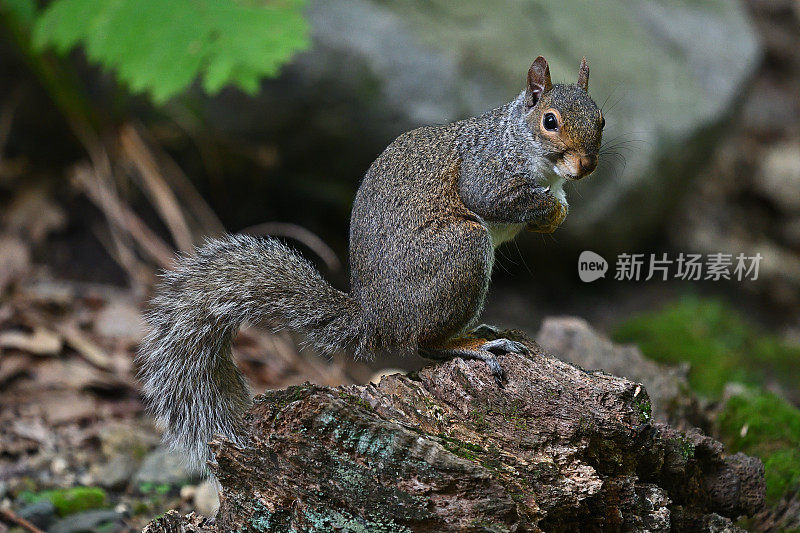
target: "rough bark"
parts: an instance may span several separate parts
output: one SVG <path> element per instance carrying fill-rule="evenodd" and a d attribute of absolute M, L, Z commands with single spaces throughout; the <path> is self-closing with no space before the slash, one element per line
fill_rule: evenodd
<path fill-rule="evenodd" d="M 691 427 L 706 427 L 710 425 L 707 415 L 690 388 L 687 378 L 689 365 L 669 366 L 647 359 L 636 345 L 614 343 L 601 333 L 593 329 L 589 323 L 579 317 L 545 317 L 536 338 L 537 342 L 547 351 L 563 361 L 585 368 L 602 369 L 609 374 L 625 377 L 643 385 L 646 389 L 652 402 L 652 414 L 654 421 L 668 423 L 680 429 L 687 429 Z"/>
<path fill-rule="evenodd" d="M 682 433 L 652 420 L 649 396 L 640 384 L 599 372 L 590 372 L 548 356 L 531 340 L 514 334 L 531 348 L 532 356 L 500 356 L 509 381 L 500 389 L 483 363 L 458 359 L 426 367 L 412 376 L 385 376 L 378 385 L 333 388 L 307 385 L 265 393 L 257 398 L 244 423 L 251 443 L 243 448 L 221 438 L 213 443 L 218 462 L 211 467 L 223 487 L 216 525 L 219 531 L 379 531 L 402 532 L 493 531 L 737 531 L 730 519 L 755 513 L 764 501 L 763 467 L 759 460 L 742 454 L 726 455 L 720 443 L 697 432 Z"/>

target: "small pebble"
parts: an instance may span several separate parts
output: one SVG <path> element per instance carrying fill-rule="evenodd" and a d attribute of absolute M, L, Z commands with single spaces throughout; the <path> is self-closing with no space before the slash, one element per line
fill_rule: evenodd
<path fill-rule="evenodd" d="M 143 483 L 164 484 L 178 485 L 187 480 L 193 477 L 187 470 L 184 465 L 184 458 L 181 454 L 170 451 L 162 447 L 150 453 L 144 460 L 140 468 L 135 476 L 135 482 L 139 484 Z"/>
<path fill-rule="evenodd" d="M 116 521 L 120 518 L 120 514 L 113 510 L 95 510 L 72 515 L 55 522 L 52 526 L 47 529 L 48 533 L 81 533 L 87 531 L 96 531 L 101 525 Z"/>
<path fill-rule="evenodd" d="M 43 499 L 27 505 L 18 511 L 19 516 L 29 521 L 40 528 L 47 529 L 51 523 L 56 519 L 56 508 L 50 500 Z"/>

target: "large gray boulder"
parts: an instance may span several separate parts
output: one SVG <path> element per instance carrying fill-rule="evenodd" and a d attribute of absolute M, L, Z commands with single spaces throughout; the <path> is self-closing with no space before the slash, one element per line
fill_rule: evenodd
<path fill-rule="evenodd" d="M 482 112 L 511 99 L 522 89 L 526 70 L 539 53 L 548 59 L 555 80 L 575 82 L 581 56 L 587 55 L 592 72 L 589 90 L 597 102 L 604 105 L 607 122 L 605 141 L 609 150 L 596 174 L 567 193 L 574 208 L 559 235 L 559 241 L 585 245 L 588 236 L 596 250 L 619 250 L 630 246 L 660 223 L 678 198 L 688 190 L 688 183 L 721 133 L 725 119 L 733 113 L 759 58 L 759 47 L 742 6 L 730 0 L 642 0 L 589 3 L 570 0 L 555 2 L 520 0 L 510 2 L 421 0 L 331 2 L 310 0 L 307 13 L 313 29 L 313 48 L 295 59 L 280 79 L 267 83 L 258 111 L 234 114 L 228 102 L 216 111 L 219 126 L 240 128 L 244 119 L 261 131 L 280 127 L 282 121 L 296 120 L 295 108 L 305 110 L 301 133 L 307 136 L 340 128 L 344 135 L 361 135 L 337 153 L 338 158 L 365 157 L 364 147 L 377 151 L 402 131 L 424 124 L 448 122 Z M 337 164 L 336 169 L 366 169 L 369 159 L 352 166 Z M 325 180 L 336 178 L 334 169 L 326 168 Z M 337 177 L 356 183 L 360 174 Z M 307 138 L 305 146 L 325 147 Z"/>

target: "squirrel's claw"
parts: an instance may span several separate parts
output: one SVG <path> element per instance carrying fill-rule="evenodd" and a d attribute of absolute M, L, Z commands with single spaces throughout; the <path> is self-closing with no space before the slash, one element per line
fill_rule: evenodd
<path fill-rule="evenodd" d="M 485 362 L 494 376 L 498 386 L 502 388 L 505 380 L 505 373 L 495 355 L 512 353 L 524 355 L 530 355 L 530 350 L 523 344 L 519 342 L 504 338 L 497 338 L 481 345 L 479 351 L 475 352 L 476 358 Z"/>
<path fill-rule="evenodd" d="M 505 373 L 495 354 L 488 350 L 481 349 L 479 350 L 470 350 L 459 353 L 455 356 L 465 359 L 470 359 L 483 361 L 488 367 L 494 377 L 498 387 L 502 388 L 504 387 L 503 383 L 505 380 Z M 484 346 L 495 341 L 490 341 L 490 343 L 485 343 Z"/>
<path fill-rule="evenodd" d="M 494 354 L 488 351 L 486 357 L 482 360 L 488 365 L 489 369 L 494 377 L 498 387 L 503 388 L 504 386 L 504 381 L 506 380 L 505 373 L 502 367 Z"/>
<path fill-rule="evenodd" d="M 486 351 L 497 354 L 510 353 L 514 353 L 524 355 L 530 355 L 530 350 L 522 343 L 504 338 L 499 338 L 487 342 L 481 345 L 480 349 Z"/>

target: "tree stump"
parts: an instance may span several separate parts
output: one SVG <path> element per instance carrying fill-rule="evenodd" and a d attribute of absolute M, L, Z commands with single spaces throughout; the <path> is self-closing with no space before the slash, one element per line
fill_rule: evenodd
<path fill-rule="evenodd" d="M 331 388 L 308 384 L 258 395 L 244 422 L 249 444 L 243 448 L 221 438 L 211 443 L 217 459 L 210 467 L 221 483 L 221 505 L 215 524 L 219 531 L 479 532 L 566 531 L 739 531 L 730 519 L 755 513 L 764 503 L 763 464 L 757 459 L 740 454 L 726 455 L 720 443 L 697 432 L 682 433 L 652 420 L 649 396 L 640 384 L 596 371 L 587 371 L 549 356 L 522 334 L 505 332 L 529 346 L 532 356 L 499 356 L 508 380 L 501 389 L 482 362 L 457 359 L 425 367 L 415 374 L 386 376 L 377 384 Z"/>

